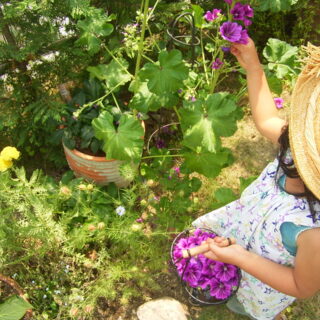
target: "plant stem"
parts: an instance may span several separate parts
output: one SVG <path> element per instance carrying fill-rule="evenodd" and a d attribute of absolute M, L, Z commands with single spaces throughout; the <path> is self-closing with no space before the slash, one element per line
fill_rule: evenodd
<path fill-rule="evenodd" d="M 208 85 L 209 83 L 209 81 L 207 71 L 206 63 L 205 58 L 203 45 L 203 41 L 202 32 L 200 32 L 200 41 L 201 47 L 202 57 L 204 70 L 207 83 Z"/>
<path fill-rule="evenodd" d="M 181 122 L 181 118 L 177 108 L 175 104 L 174 109 L 177 115 L 179 122 Z"/>
<path fill-rule="evenodd" d="M 148 12 L 149 0 L 144 0 L 144 6 L 143 21 L 139 44 L 138 48 L 138 52 L 135 70 L 135 80 L 137 77 L 137 75 L 140 69 L 141 59 L 143 53 L 144 47 L 144 41 L 145 33 L 147 22 Z M 143 0 L 142 1 L 141 6 L 143 2 Z"/>
<path fill-rule="evenodd" d="M 127 69 L 113 54 L 108 48 L 105 44 L 104 47 L 106 50 L 111 56 L 119 65 L 122 69 L 132 77 L 132 75 Z"/>
<path fill-rule="evenodd" d="M 113 92 L 111 92 L 114 102 L 115 102 L 116 106 L 121 113 L 121 108 L 120 108 L 116 98 Z"/>

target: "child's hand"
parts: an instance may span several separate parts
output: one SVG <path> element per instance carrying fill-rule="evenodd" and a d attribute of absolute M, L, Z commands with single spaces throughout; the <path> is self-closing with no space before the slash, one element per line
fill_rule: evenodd
<path fill-rule="evenodd" d="M 237 244 L 228 245 L 226 246 L 222 246 L 218 245 L 214 239 L 207 239 L 206 241 L 209 245 L 209 251 L 208 251 L 203 255 L 206 257 L 213 260 L 219 261 L 236 265 L 238 265 L 241 261 L 246 252 L 246 250 L 241 246 Z M 228 239 L 223 240 L 224 241 Z"/>
<path fill-rule="evenodd" d="M 236 243 L 236 239 L 232 237 L 230 238 L 223 237 L 219 236 L 215 236 L 217 237 L 213 238 L 214 241 L 217 246 L 222 247 L 226 247 L 228 246 Z"/>
<path fill-rule="evenodd" d="M 231 48 L 231 52 L 237 59 L 240 65 L 248 72 L 248 71 L 252 71 L 261 70 L 261 66 L 258 55 L 256 50 L 255 45 L 251 38 L 249 38 L 249 42 L 246 45 L 234 43 Z"/>

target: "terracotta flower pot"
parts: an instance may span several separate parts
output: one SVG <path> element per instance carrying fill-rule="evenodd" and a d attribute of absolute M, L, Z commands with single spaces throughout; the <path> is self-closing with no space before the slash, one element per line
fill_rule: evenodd
<path fill-rule="evenodd" d="M 75 149 L 71 150 L 64 145 L 63 145 L 65 154 L 68 164 L 70 168 L 74 172 L 77 177 L 82 177 L 90 181 L 92 181 L 100 185 L 106 185 L 113 182 L 119 187 L 124 187 L 128 186 L 131 181 L 126 179 L 120 175 L 119 167 L 124 161 L 114 160 L 108 160 L 104 157 L 96 156 L 92 156 L 81 152 Z"/>

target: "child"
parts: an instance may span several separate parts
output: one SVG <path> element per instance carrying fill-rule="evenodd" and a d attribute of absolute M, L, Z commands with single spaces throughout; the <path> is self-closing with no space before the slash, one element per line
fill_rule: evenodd
<path fill-rule="evenodd" d="M 290 115 L 288 124 L 279 117 L 253 42 L 250 38 L 248 45 L 234 44 L 230 51 L 246 71 L 250 105 L 255 124 L 260 133 L 275 143 L 279 143 L 280 149 L 278 158 L 267 166 L 258 178 L 244 191 L 239 200 L 203 216 L 194 221 L 193 226 L 210 228 L 223 237 L 208 241 L 208 251 L 204 254 L 209 258 L 236 265 L 242 269 L 242 278 L 237 295 L 226 304 L 232 311 L 245 315 L 252 319 L 264 320 L 271 319 L 281 319 L 280 313 L 297 298 L 306 298 L 315 294 L 320 288 L 320 205 L 318 201 L 320 195 L 320 48 L 309 45 L 309 57 L 297 81 L 293 94 Z M 235 239 L 225 239 L 230 236 Z M 290 137 L 289 144 L 288 129 Z"/>

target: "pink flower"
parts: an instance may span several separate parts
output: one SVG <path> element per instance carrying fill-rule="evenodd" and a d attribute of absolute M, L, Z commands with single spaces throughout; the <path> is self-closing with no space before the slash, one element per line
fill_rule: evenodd
<path fill-rule="evenodd" d="M 213 62 L 211 67 L 216 70 L 222 68 L 220 67 L 224 64 L 223 61 L 222 61 L 218 58 Z"/>
<path fill-rule="evenodd" d="M 212 21 L 219 17 L 220 13 L 221 15 L 221 10 L 219 9 L 213 9 L 211 13 L 211 11 L 207 11 L 205 15 L 204 14 L 204 18 L 208 21 Z"/>
<path fill-rule="evenodd" d="M 232 0 L 224 0 L 227 4 L 231 5 L 232 4 Z"/>
<path fill-rule="evenodd" d="M 283 108 L 283 99 L 281 98 L 274 98 L 274 103 L 275 101 L 276 108 L 280 109 Z"/>

